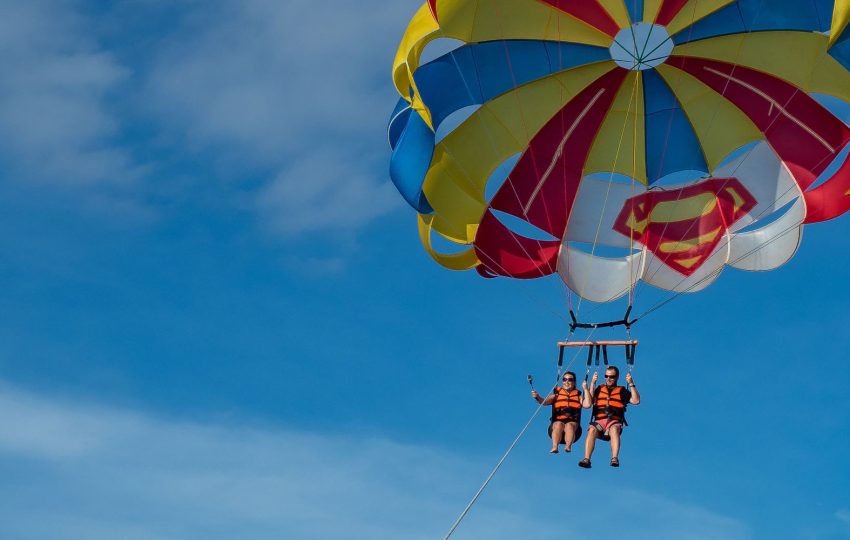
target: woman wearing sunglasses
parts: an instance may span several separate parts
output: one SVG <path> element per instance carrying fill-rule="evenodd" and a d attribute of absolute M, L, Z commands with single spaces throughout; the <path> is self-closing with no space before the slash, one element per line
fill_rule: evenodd
<path fill-rule="evenodd" d="M 552 406 L 551 423 L 549 429 L 552 442 L 550 453 L 558 453 L 560 443 L 565 444 L 565 452 L 570 452 L 572 445 L 581 435 L 581 429 L 580 425 L 582 404 L 582 392 L 576 389 L 576 375 L 568 370 L 562 377 L 562 386 L 554 388 L 552 394 L 543 399 L 538 392 L 532 389 L 531 395 L 539 404 Z"/>

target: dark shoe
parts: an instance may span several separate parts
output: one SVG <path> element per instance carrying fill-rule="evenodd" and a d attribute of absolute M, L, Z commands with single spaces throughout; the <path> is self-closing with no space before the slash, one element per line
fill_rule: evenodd
<path fill-rule="evenodd" d="M 591 463 L 590 459 L 586 458 L 585 458 L 578 462 L 578 466 L 584 468 L 588 469 L 591 468 Z"/>
<path fill-rule="evenodd" d="M 618 459 L 619 458 L 612 458 L 610 462 L 610 466 L 613 467 L 619 467 L 620 465 Z"/>

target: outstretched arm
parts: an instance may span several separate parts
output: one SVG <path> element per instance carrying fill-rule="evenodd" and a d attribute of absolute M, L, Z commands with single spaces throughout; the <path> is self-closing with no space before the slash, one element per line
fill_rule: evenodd
<path fill-rule="evenodd" d="M 637 405 L 640 403 L 640 395 L 634 383 L 631 373 L 627 373 L 626 380 L 628 384 L 631 395 L 630 404 Z"/>
<path fill-rule="evenodd" d="M 552 393 L 544 399 L 540 395 L 536 390 L 532 390 L 531 395 L 536 401 L 542 405 L 550 405 L 555 401 L 555 397 Z"/>

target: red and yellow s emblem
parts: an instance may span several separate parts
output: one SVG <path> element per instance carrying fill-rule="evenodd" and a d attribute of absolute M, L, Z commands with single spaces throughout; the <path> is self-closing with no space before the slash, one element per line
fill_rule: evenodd
<path fill-rule="evenodd" d="M 614 223 L 614 230 L 642 244 L 664 263 L 685 276 L 693 274 L 707 259 L 731 226 L 754 207 L 758 203 L 737 178 L 712 178 L 688 187 L 667 191 L 649 191 L 627 200 Z"/>

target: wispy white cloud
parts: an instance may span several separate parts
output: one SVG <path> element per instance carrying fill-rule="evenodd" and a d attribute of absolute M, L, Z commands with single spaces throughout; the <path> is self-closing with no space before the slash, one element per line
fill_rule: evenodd
<path fill-rule="evenodd" d="M 120 118 L 108 105 L 110 97 L 127 82 L 130 72 L 91 38 L 92 32 L 89 22 L 74 11 L 72 2 L 38 0 L 26 1 L 2 1 L 3 16 L 0 22 L 0 153 L 7 166 L 6 171 L 20 181 L 41 182 L 64 187 L 103 186 L 113 189 L 138 179 L 141 171 L 129 153 L 113 140 L 120 130 Z"/>
<path fill-rule="evenodd" d="M 0 470 L 5 480 L 0 486 L 0 534 L 4 539 L 53 538 L 59 530 L 65 538 L 110 539 L 220 538 L 355 539 L 393 538 L 418 540 L 442 535 L 482 475 L 481 464 L 445 450 L 396 443 L 385 439 L 299 433 L 287 429 L 194 423 L 157 418 L 134 412 L 40 397 L 4 386 L 0 395 Z M 523 482 L 499 481 L 498 492 L 482 499 L 458 531 L 455 538 L 560 538 L 563 532 L 563 500 L 539 496 L 538 487 L 551 485 L 551 479 L 523 475 Z M 587 499 L 629 500 L 628 510 L 617 518 L 629 524 L 630 539 L 744 539 L 750 536 L 747 528 L 735 520 L 658 496 L 609 486 L 580 487 Z M 609 508 L 586 505 L 580 523 L 606 519 Z M 578 492 L 579 484 L 564 479 L 558 483 L 563 493 Z"/>
<path fill-rule="evenodd" d="M 287 236 L 308 231 L 345 229 L 360 226 L 400 205 L 388 181 L 384 124 L 395 100 L 389 83 L 390 63 L 407 19 L 417 7 L 417 2 L 342 1 L 324 5 L 306 0 L 249 0 L 242 2 L 208 2 L 187 13 L 182 30 L 169 38 L 160 50 L 149 81 L 151 106 L 170 128 L 184 135 L 187 143 L 196 148 L 217 147 L 219 160 L 241 163 L 247 170 L 272 171 L 256 194 L 257 206 L 271 229 Z"/>
<path fill-rule="evenodd" d="M 846 509 L 840 509 L 835 512 L 835 518 L 843 525 L 845 534 L 850 535 L 850 510 Z"/>
<path fill-rule="evenodd" d="M 337 228 L 341 230 L 354 229 L 383 214 L 395 206 L 399 195 L 387 181 L 379 182 L 371 175 L 355 156 L 322 148 L 306 154 L 282 170 L 276 178 L 260 190 L 257 201 L 258 208 L 272 229 L 282 234 L 291 235 L 306 231 Z"/>
<path fill-rule="evenodd" d="M 7 176 L 30 183 L 85 189 L 93 206 L 109 209 L 112 201 L 141 200 L 174 184 L 151 178 L 175 161 L 181 163 L 180 174 L 194 179 L 193 194 L 228 185 L 210 178 L 211 170 L 222 179 L 235 179 L 219 196 L 231 200 L 234 208 L 255 210 L 268 230 L 287 238 L 314 231 L 352 231 L 401 205 L 388 180 L 384 124 L 395 99 L 389 83 L 390 63 L 405 23 L 419 2 L 343 1 L 328 5 L 302 0 L 191 1 L 127 3 L 99 9 L 74 0 L 0 0 L 4 15 L 0 25 L 0 154 Z M 127 25 L 129 38 L 109 28 Z M 186 196 L 162 192 L 154 198 Z M 134 46 L 127 39 L 143 40 L 144 45 Z M 149 18 L 149 25 L 138 22 L 135 17 Z"/>

